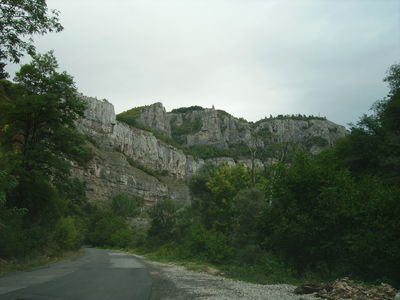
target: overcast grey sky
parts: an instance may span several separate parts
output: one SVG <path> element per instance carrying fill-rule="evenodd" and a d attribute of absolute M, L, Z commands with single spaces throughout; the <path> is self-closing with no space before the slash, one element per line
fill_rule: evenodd
<path fill-rule="evenodd" d="M 400 0 L 160 0 L 47 0 L 48 6 L 61 11 L 61 22 L 65 28 L 63 32 L 44 36 L 36 39 L 37 49 L 42 52 L 54 49 L 61 68 L 73 76 L 80 91 L 89 96 L 105 98 L 114 104 L 117 113 L 136 106 L 162 102 L 168 111 L 177 107 L 197 105 L 225 110 L 235 116 L 255 121 L 271 114 L 311 114 L 325 116 L 329 119 L 342 125 L 357 121 L 360 116 L 368 111 L 373 102 L 384 97 L 388 90 L 382 80 L 389 66 L 400 61 Z M 10 66 L 9 71 L 13 71 L 16 67 Z"/>

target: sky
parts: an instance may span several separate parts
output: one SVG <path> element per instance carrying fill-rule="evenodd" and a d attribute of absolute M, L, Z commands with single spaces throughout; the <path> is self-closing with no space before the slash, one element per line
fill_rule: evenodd
<path fill-rule="evenodd" d="M 224 110 L 236 117 L 242 117 L 250 121 L 256 121 L 266 116 L 282 114 L 301 114 L 323 116 L 341 125 L 355 123 L 362 114 L 367 113 L 374 102 L 385 97 L 388 92 L 387 85 L 382 80 L 391 64 L 400 63 L 400 0 L 117 0 L 47 0 L 48 8 L 60 10 L 60 20 L 65 29 L 61 32 L 49 34 L 35 38 L 36 49 L 42 53 L 54 49 L 60 68 L 73 76 L 79 91 L 88 96 L 106 99 L 113 104 L 117 113 L 139 106 L 162 102 L 168 112 L 175 108 L 196 105 Z M 11 64 L 7 69 L 11 74 L 20 67 Z M 27 57 L 22 62 L 30 62 Z"/>

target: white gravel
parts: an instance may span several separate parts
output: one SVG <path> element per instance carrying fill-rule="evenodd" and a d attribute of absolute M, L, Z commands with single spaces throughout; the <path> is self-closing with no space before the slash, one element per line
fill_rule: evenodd
<path fill-rule="evenodd" d="M 246 299 L 250 300 L 254 299 L 277 300 L 308 300 L 321 299 L 310 295 L 295 295 L 293 292 L 295 286 L 284 284 L 267 285 L 255 284 L 229 279 L 224 278 L 220 276 L 211 275 L 207 273 L 187 270 L 184 267 L 172 264 L 167 264 L 152 262 L 150 263 L 156 268 L 150 273 L 156 272 L 160 276 L 174 284 L 179 292 L 172 297 L 167 295 L 160 298 L 165 300 L 190 299 L 227 299 L 231 300 L 238 299 Z"/>

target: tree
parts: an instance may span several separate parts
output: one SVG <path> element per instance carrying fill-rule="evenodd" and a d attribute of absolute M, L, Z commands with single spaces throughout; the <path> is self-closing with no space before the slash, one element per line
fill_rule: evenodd
<path fill-rule="evenodd" d="M 143 205 L 144 201 L 143 199 L 137 196 L 132 196 L 127 194 L 121 193 L 117 194 L 112 197 L 111 209 L 116 215 L 128 218 L 129 217 L 136 217 L 140 212 Z"/>
<path fill-rule="evenodd" d="M 240 190 L 252 187 L 251 174 L 241 163 L 234 166 L 230 166 L 225 164 L 226 165 L 222 165 L 211 173 L 211 177 L 205 184 L 211 193 L 211 197 L 202 199 L 199 206 L 206 226 L 222 232 L 227 232 L 231 230 L 235 205 L 234 198 Z"/>
<path fill-rule="evenodd" d="M 7 61 L 15 63 L 19 63 L 21 58 L 25 52 L 31 55 L 35 53 L 35 49 L 31 35 L 37 34 L 42 35 L 46 33 L 55 31 L 59 33 L 63 28 L 58 19 L 59 13 L 57 10 L 49 10 L 45 0 L 38 0 L 34 1 L 26 0 L 2 0 L 0 3 L 0 78 L 6 78 L 8 74 L 4 70 Z"/>
<path fill-rule="evenodd" d="M 365 173 L 378 175 L 393 183 L 400 183 L 400 80 L 400 64 L 395 64 L 390 67 L 384 81 L 388 83 L 390 90 L 388 96 L 382 100 L 375 103 L 372 108 L 375 114 L 369 115 L 364 115 L 356 125 L 352 127 L 351 134 L 341 141 L 336 147 L 337 152 L 345 167 L 349 167 L 353 174 L 360 176 Z"/>
<path fill-rule="evenodd" d="M 174 237 L 174 233 L 173 230 L 176 224 L 176 214 L 177 208 L 171 201 L 167 200 L 161 200 L 156 203 L 149 211 L 150 220 L 151 225 L 148 231 L 148 234 L 150 238 L 150 243 L 154 245 L 160 244 L 172 241 Z"/>
<path fill-rule="evenodd" d="M 2 111 L 2 118 L 0 122 L 1 133 L 0 140 L 3 154 L 9 165 L 13 166 L 12 175 L 18 178 L 19 183 L 13 190 L 7 200 L 7 206 L 24 207 L 31 208 L 30 214 L 35 214 L 34 207 L 41 211 L 43 207 L 38 207 L 32 203 L 33 197 L 37 196 L 36 201 L 40 198 L 39 190 L 50 195 L 57 195 L 60 191 L 50 191 L 55 187 L 45 186 L 49 184 L 56 187 L 63 184 L 68 180 L 70 165 L 70 161 L 76 161 L 83 163 L 88 157 L 88 151 L 84 145 L 84 139 L 76 130 L 74 121 L 83 114 L 85 104 L 78 96 L 72 77 L 64 72 L 60 73 L 56 70 L 58 66 L 54 53 L 50 52 L 43 55 L 34 55 L 32 62 L 21 67 L 15 78 L 16 83 L 10 92 L 11 96 L 0 103 L 0 111 Z M 35 193 L 30 193 L 28 188 L 34 188 L 35 186 L 40 187 Z M 23 198 L 21 194 L 27 194 Z"/>

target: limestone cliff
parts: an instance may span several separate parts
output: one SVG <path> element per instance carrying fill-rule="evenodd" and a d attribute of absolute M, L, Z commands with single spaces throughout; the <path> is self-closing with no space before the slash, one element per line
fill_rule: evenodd
<path fill-rule="evenodd" d="M 172 112 L 168 114 L 171 126 L 172 135 L 179 140 L 185 145 L 212 145 L 220 147 L 227 148 L 230 144 L 242 142 L 249 143 L 251 140 L 251 133 L 249 123 L 243 120 L 237 119 L 224 112 L 213 109 L 203 109 L 201 110 L 196 110 L 183 113 L 176 113 Z"/>
<path fill-rule="evenodd" d="M 160 120 L 166 120 L 170 124 L 163 126 L 169 128 L 172 137 L 178 142 L 185 146 L 198 145 L 211 145 L 228 149 L 231 144 L 244 143 L 248 145 L 253 145 L 258 132 L 263 130 L 267 132 L 268 136 L 261 141 L 263 145 L 267 143 L 299 143 L 304 145 L 310 151 L 315 154 L 332 145 L 339 137 L 343 137 L 346 133 L 345 127 L 334 123 L 323 118 L 315 117 L 291 117 L 271 118 L 262 120 L 255 123 L 249 122 L 241 118 L 236 118 L 223 111 L 198 107 L 181 108 L 168 113 L 164 110 L 160 108 L 160 102 L 152 105 L 146 110 L 142 110 L 140 115 L 138 116 L 137 121 L 153 118 Z M 160 126 L 152 126 L 148 121 L 144 124 L 160 131 Z M 154 111 L 159 111 L 158 116 L 154 116 Z"/>
<path fill-rule="evenodd" d="M 162 103 L 158 102 L 148 106 L 144 106 L 139 108 L 139 113 L 137 119 L 137 121 L 158 131 L 163 134 L 167 136 L 171 136 L 171 132 L 170 123 L 167 118 L 167 115 Z"/>
<path fill-rule="evenodd" d="M 87 136 L 93 151 L 93 158 L 86 169 L 74 168 L 74 175 L 86 181 L 88 188 L 88 196 L 91 201 L 106 201 L 114 194 L 123 192 L 140 196 L 149 203 L 168 198 L 181 203 L 190 203 L 190 194 L 183 180 L 193 175 L 208 161 L 217 164 L 224 162 L 232 165 L 239 161 L 248 166 L 252 165 L 249 157 L 212 157 L 208 159 L 201 159 L 188 154 L 184 147 L 196 145 L 210 145 L 222 148 L 229 148 L 232 144 L 243 143 L 249 145 L 253 143 L 257 132 L 267 131 L 268 140 L 264 139 L 261 143 L 279 143 L 292 142 L 307 144 L 311 152 L 316 153 L 329 146 L 339 137 L 345 135 L 345 128 L 326 120 L 314 120 L 268 119 L 255 123 L 248 122 L 243 119 L 238 119 L 222 111 L 197 107 L 192 109 L 178 110 L 167 113 L 161 103 L 130 110 L 131 115 L 125 115 L 124 122 L 117 121 L 113 105 L 107 101 L 82 96 L 88 105 L 84 118 L 77 123 L 78 129 Z M 126 124 L 127 120 L 138 125 L 145 130 Z M 172 138 L 179 143 L 177 147 L 171 145 Z M 256 164 L 261 167 L 263 163 L 257 159 Z M 128 119 L 133 115 L 135 119 Z"/>
<path fill-rule="evenodd" d="M 86 169 L 74 168 L 74 175 L 87 182 L 89 201 L 106 201 L 114 194 L 122 192 L 141 196 L 150 203 L 161 199 L 172 198 L 180 202 L 190 202 L 190 197 L 187 187 L 180 187 L 177 183 L 186 176 L 186 157 L 183 152 L 159 140 L 150 132 L 130 127 L 123 123 L 116 121 L 114 107 L 105 100 L 99 100 L 83 96 L 88 105 L 84 118 L 78 121 L 77 128 L 88 137 L 93 151 L 93 158 Z M 164 171 L 176 179 L 174 185 L 169 185 L 158 178 L 148 170 Z M 179 186 L 180 197 L 176 196 L 175 188 Z"/>

